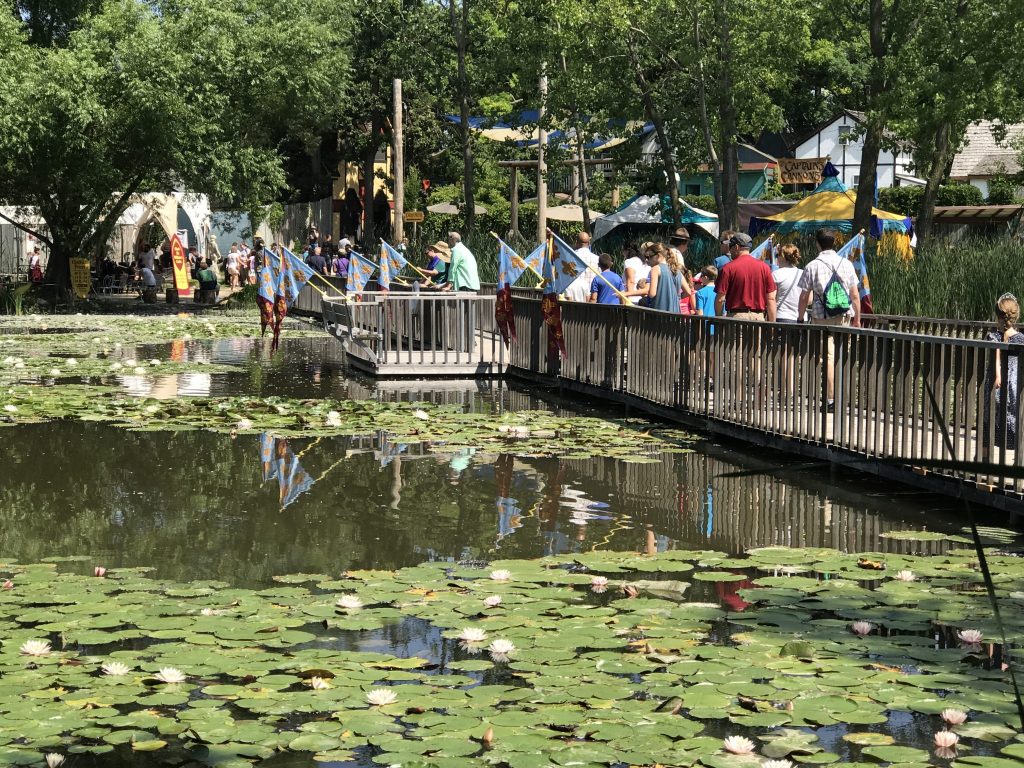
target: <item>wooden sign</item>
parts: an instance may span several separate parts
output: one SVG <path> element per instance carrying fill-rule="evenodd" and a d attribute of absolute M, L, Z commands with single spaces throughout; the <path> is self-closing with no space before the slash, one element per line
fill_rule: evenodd
<path fill-rule="evenodd" d="M 184 247 L 179 237 L 176 233 L 171 239 L 171 256 L 175 287 L 179 296 L 186 296 L 190 295 L 191 291 L 189 268 Z"/>
<path fill-rule="evenodd" d="M 822 171 L 829 157 L 804 159 L 784 158 L 778 159 L 779 171 L 779 183 L 783 185 L 790 184 L 820 184 Z"/>
<path fill-rule="evenodd" d="M 405 223 L 421 223 L 424 221 L 425 215 L 423 211 L 406 211 L 403 215 L 403 219 Z"/>
<path fill-rule="evenodd" d="M 70 273 L 72 287 L 75 294 L 80 298 L 84 299 L 89 295 L 91 288 L 91 280 L 90 261 L 86 258 L 75 257 L 69 259 Z"/>

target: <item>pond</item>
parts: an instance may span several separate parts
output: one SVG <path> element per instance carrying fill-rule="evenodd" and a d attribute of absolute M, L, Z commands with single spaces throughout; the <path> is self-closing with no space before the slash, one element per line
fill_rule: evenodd
<path fill-rule="evenodd" d="M 314 409 L 324 402 L 428 403 L 430 425 L 459 412 L 509 424 L 524 412 L 546 412 L 553 423 L 600 415 L 641 436 L 637 443 L 586 447 L 582 431 L 547 456 L 513 440 L 478 440 L 472 430 L 426 442 L 388 428 L 389 410 L 369 413 L 385 427 L 350 434 L 251 427 L 201 429 L 79 418 L 18 423 L 0 429 L 0 577 L 10 580 L 0 592 L 0 715 L 17 726 L 0 732 L 0 763 L 26 764 L 52 751 L 76 765 L 171 764 L 250 765 L 376 764 L 427 767 L 662 764 L 744 768 L 772 760 L 1005 767 L 1024 756 L 1005 666 L 1024 632 L 1024 568 L 1011 556 L 991 553 L 1010 647 L 1001 644 L 956 500 L 919 493 L 860 475 L 707 440 L 665 441 L 651 425 L 583 400 L 489 383 L 443 382 L 373 383 L 348 371 L 332 338 L 288 336 L 275 358 L 261 339 L 213 336 L 150 343 L 101 341 L 94 357 L 58 344 L 45 365 L 30 361 L 12 381 L 44 392 L 62 368 L 61 384 L 167 404 L 272 397 Z M 959 753 L 935 747 L 945 708 L 970 712 L 968 723 L 951 725 Z M 983 516 L 988 545 L 1020 550 L 1004 519 Z M 103 672 L 114 660 L 129 668 L 125 676 Z"/>

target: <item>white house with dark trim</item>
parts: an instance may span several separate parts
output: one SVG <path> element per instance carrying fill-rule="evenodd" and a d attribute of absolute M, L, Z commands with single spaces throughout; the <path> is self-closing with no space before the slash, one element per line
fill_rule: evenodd
<path fill-rule="evenodd" d="M 860 167 L 864 136 L 865 117 L 863 113 L 845 110 L 820 125 L 796 146 L 793 154 L 796 159 L 830 158 L 832 163 L 839 171 L 839 178 L 848 188 L 856 188 L 860 180 Z M 923 185 L 924 181 L 915 177 L 910 170 L 912 158 L 908 147 L 895 152 L 885 148 L 880 152 L 877 171 L 879 188 L 897 187 L 914 184 Z"/>

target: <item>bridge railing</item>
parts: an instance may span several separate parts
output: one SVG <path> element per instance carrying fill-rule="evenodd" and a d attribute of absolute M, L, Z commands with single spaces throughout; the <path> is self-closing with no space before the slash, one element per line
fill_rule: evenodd
<path fill-rule="evenodd" d="M 547 336 L 538 299 L 513 298 L 518 339 L 507 353 L 510 366 L 551 382 L 570 383 L 597 394 L 660 407 L 812 445 L 915 466 L 947 460 L 961 463 L 929 470 L 970 482 L 1020 495 L 1021 481 L 1007 476 L 1006 468 L 1022 466 L 1021 435 L 1015 428 L 1022 410 L 1024 366 L 1015 365 L 1020 346 L 969 339 L 918 335 L 912 333 L 811 325 L 774 324 L 661 313 L 632 307 L 563 303 L 561 308 L 567 357 L 562 360 L 547 355 Z M 828 409 L 828 369 L 834 370 L 834 406 Z M 992 475 L 970 465 L 986 461 L 1000 466 Z"/>

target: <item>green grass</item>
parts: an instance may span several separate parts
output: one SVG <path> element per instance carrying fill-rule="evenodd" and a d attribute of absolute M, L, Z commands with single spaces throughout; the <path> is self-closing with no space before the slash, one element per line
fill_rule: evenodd
<path fill-rule="evenodd" d="M 970 320 L 991 320 L 996 299 L 1007 291 L 1024 298 L 1024 245 L 1007 241 L 977 238 L 955 243 L 938 242 L 920 248 L 911 260 L 907 261 L 899 254 L 887 251 L 884 247 L 877 252 L 869 252 L 869 270 L 874 308 L 877 313 Z"/>

